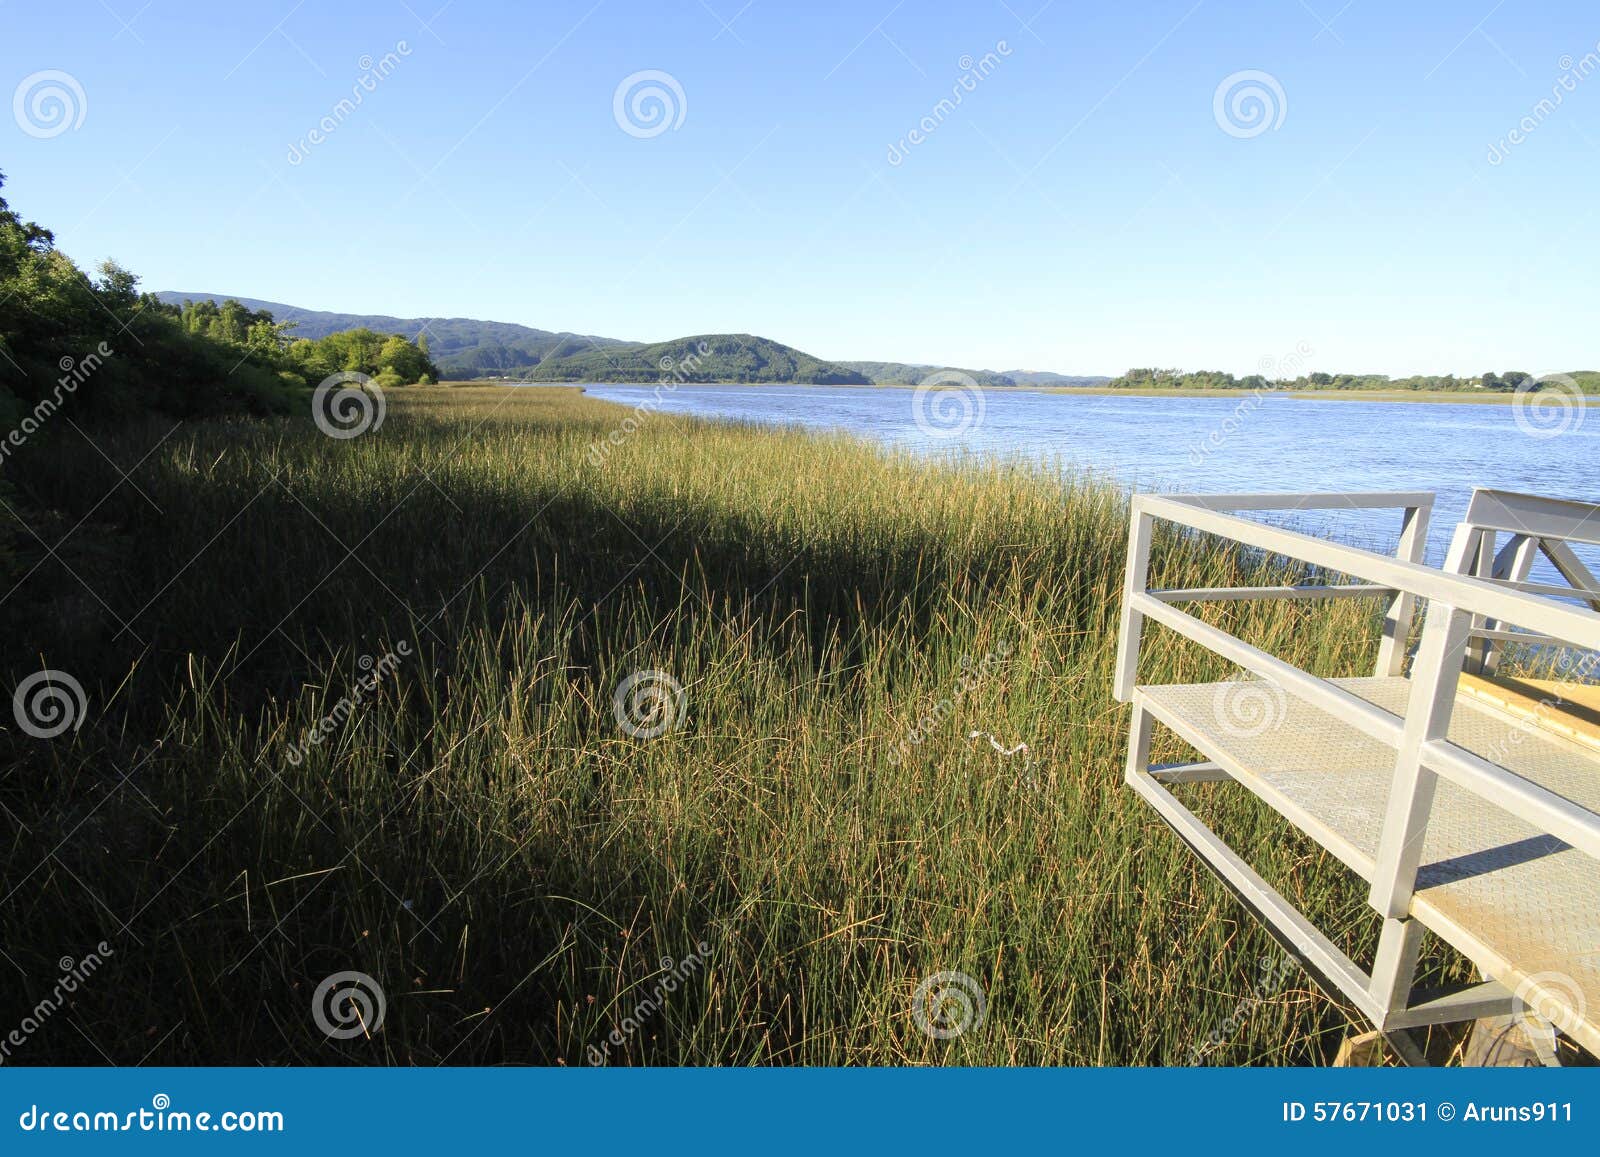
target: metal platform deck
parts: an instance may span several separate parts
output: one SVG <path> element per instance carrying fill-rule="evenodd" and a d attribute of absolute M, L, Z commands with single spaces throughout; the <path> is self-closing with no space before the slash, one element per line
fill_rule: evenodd
<path fill-rule="evenodd" d="M 1534 1007 L 1571 1006 L 1574 1015 L 1562 1027 L 1592 1051 L 1600 1052 L 1600 871 L 1591 857 L 1448 781 L 1439 785 L 1428 817 L 1412 910 L 1418 918 L 1512 992 L 1521 992 Z M 1396 751 L 1326 712 L 1253 680 L 1208 684 L 1140 687 L 1135 696 L 1155 717 L 1370 883 L 1374 882 Z M 1600 752 L 1584 749 L 1534 725 L 1512 720 L 1462 694 L 1452 714 L 1449 737 L 1455 744 L 1592 811 L 1600 812 Z M 1404 715 L 1412 685 L 1400 677 L 1367 677 L 1331 681 L 1398 718 Z M 1229 703 L 1251 694 L 1263 708 L 1257 725 L 1233 725 Z"/>
<path fill-rule="evenodd" d="M 1135 495 L 1115 682 L 1116 697 L 1132 704 L 1126 780 L 1323 985 L 1358 1007 L 1409 1063 L 1424 1063 L 1410 1030 L 1448 1022 L 1512 1017 L 1545 1063 L 1557 1063 L 1554 1030 L 1600 1056 L 1600 702 L 1600 584 L 1570 545 L 1600 543 L 1600 505 L 1480 489 L 1453 535 L 1444 568 L 1423 565 L 1431 494 Z M 1174 785 L 1230 782 L 1249 790 L 1364 879 L 1382 930 L 1370 967 L 1355 963 L 1172 793 Z M 1319 678 L 1180 608 L 1182 604 L 1280 599 L 1377 599 L 1383 614 L 1382 638 L 1371 675 Z M 1305 565 L 1313 578 L 1292 586 L 1149 589 L 1150 555 L 1157 521 Z M 1239 517 L 1239 511 L 1343 508 L 1403 510 L 1399 546 L 1391 557 Z M 1243 679 L 1188 685 L 1141 684 L 1137 677 L 1145 622 L 1158 623 L 1243 669 Z M 1413 988 L 1424 933 L 1431 930 L 1474 962 L 1482 980 L 1448 992 L 1420 993 Z M 1560 681 L 1500 675 L 1502 659 L 1531 654 L 1581 662 Z M 1152 730 L 1159 723 L 1201 754 L 1194 763 L 1152 766 Z M 1568 586 L 1530 581 L 1530 568 L 1541 553 Z M 1427 612 L 1414 652 L 1408 649 L 1420 607 Z"/>

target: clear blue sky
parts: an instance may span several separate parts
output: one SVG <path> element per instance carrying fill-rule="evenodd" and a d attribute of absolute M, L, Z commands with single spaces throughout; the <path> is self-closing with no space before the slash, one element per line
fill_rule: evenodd
<path fill-rule="evenodd" d="M 1574 80 L 1557 108 L 1535 111 L 1567 72 L 1600 59 L 1600 11 L 1590 2 L 1174 2 L 629 0 L 187 3 L 174 0 L 0 2 L 0 85 L 8 95 L 37 71 L 62 70 L 81 87 L 81 123 L 51 136 L 29 135 L 17 114 L 0 120 L 0 162 L 13 208 L 56 229 L 59 244 L 80 263 L 112 256 L 142 275 L 145 288 L 219 291 L 343 311 L 472 316 L 648 341 L 707 331 L 755 331 L 823 356 L 1110 374 L 1136 364 L 1249 371 L 1304 348 L 1308 368 L 1406 373 L 1600 368 L 1595 318 L 1600 196 L 1600 72 Z M 649 68 L 671 74 L 683 91 L 682 124 L 652 137 L 629 135 L 613 116 L 622 78 Z M 1269 73 L 1283 93 L 1282 121 L 1252 137 L 1221 128 L 1213 100 L 1223 79 L 1244 69 Z M 364 58 L 396 53 L 397 66 L 294 165 L 288 153 L 357 86 Z M 934 108 L 986 52 L 998 63 L 945 115 Z M 896 165 L 888 154 L 926 116 L 937 126 Z M 1535 127 L 1492 164 L 1490 150 L 1526 117 Z"/>

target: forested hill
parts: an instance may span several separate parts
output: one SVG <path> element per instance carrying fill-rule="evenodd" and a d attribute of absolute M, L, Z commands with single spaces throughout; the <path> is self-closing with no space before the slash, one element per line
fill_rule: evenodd
<path fill-rule="evenodd" d="M 617 345 L 547 358 L 522 376 L 537 381 L 588 381 L 657 382 L 664 380 L 719 382 L 838 384 L 871 384 L 869 378 L 840 364 L 827 362 L 780 343 L 750 334 L 712 334 L 691 336 L 661 343 Z"/>
<path fill-rule="evenodd" d="M 767 338 L 746 334 L 699 335 L 650 344 L 598 336 L 549 331 L 513 323 L 464 318 L 411 318 L 314 310 L 248 297 L 233 297 L 248 310 L 269 313 L 276 324 L 288 324 L 290 338 L 317 340 L 344 331 L 363 330 L 415 340 L 424 335 L 432 361 L 447 378 L 507 377 L 543 381 L 606 381 L 655 382 L 668 378 L 719 382 L 914 385 L 948 367 L 926 364 L 874 361 L 828 361 Z M 958 370 L 985 386 L 1093 386 L 1108 383 L 1110 378 L 1064 375 L 1042 371 Z M 208 292 L 161 291 L 154 296 L 171 305 L 211 300 L 220 307 L 228 296 Z M 701 343 L 707 343 L 708 352 L 695 356 Z"/>
<path fill-rule="evenodd" d="M 1110 377 L 1065 375 L 1046 371 L 1011 370 L 1001 371 L 950 368 L 928 364 L 850 360 L 837 363 L 866 375 L 873 383 L 887 385 L 916 385 L 934 373 L 962 373 L 974 379 L 980 386 L 991 387 L 1026 386 L 1049 386 L 1072 387 L 1105 385 L 1111 381 Z"/>
<path fill-rule="evenodd" d="M 291 305 L 244 297 L 232 297 L 250 310 L 269 312 L 277 323 L 293 323 L 292 337 L 319 339 L 334 333 L 359 329 L 414 338 L 426 332 L 433 358 L 444 376 L 463 378 L 504 375 L 517 376 L 549 357 L 585 350 L 637 345 L 611 338 L 546 331 L 514 323 L 462 318 L 409 318 L 312 310 Z M 220 306 L 230 296 L 206 292 L 161 291 L 155 295 L 160 301 L 181 306 L 186 300 L 213 300 Z"/>

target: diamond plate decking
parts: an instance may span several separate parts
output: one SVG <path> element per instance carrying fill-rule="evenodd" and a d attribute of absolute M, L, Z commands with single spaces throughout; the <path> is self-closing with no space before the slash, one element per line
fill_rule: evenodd
<path fill-rule="evenodd" d="M 1592 858 L 1447 781 L 1439 784 L 1427 825 L 1413 911 L 1428 926 L 1513 992 L 1532 993 L 1539 1008 L 1565 1007 L 1562 1027 L 1592 1051 L 1600 1052 L 1600 872 Z M 1161 721 L 1366 880 L 1372 883 L 1396 758 L 1395 750 L 1329 714 L 1258 680 L 1139 688 L 1134 696 Z M 1498 712 L 1464 694 L 1457 699 L 1448 736 L 1452 742 L 1593 811 L 1600 812 L 1600 753 Z M 1376 706 L 1403 717 L 1411 689 L 1409 679 L 1372 677 L 1332 681 Z M 1248 695 L 1262 710 L 1254 725 L 1239 726 L 1230 707 Z"/>

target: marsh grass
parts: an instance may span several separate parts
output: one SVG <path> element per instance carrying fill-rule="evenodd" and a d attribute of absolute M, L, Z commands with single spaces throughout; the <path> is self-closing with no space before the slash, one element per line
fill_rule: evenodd
<path fill-rule="evenodd" d="M 1280 950 L 1121 782 L 1127 713 L 1108 695 L 1128 511 L 1115 489 L 1047 469 L 922 461 L 837 437 L 656 416 L 607 443 L 629 412 L 566 389 L 392 390 L 382 429 L 338 443 L 304 420 L 136 426 L 32 446 L 15 473 L 19 585 L 3 604 L 8 688 L 43 665 L 71 672 L 88 692 L 85 725 L 51 742 L 8 730 L 1 784 L 7 1015 L 14 1022 L 54 983 L 56 961 L 109 941 L 116 955 L 12 1062 L 581 1064 L 616 1029 L 611 1064 L 1185 1064 L 1216 1030 L 1206 1063 L 1321 1063 L 1351 1022 L 1301 974 L 1259 984 Z M 1350 874 L 1246 798 L 1202 786 L 1186 795 L 1242 852 L 1359 958 L 1371 950 L 1374 923 Z M 1282 656 L 1326 674 L 1364 671 L 1376 646 L 1371 605 L 1220 607 L 1212 615 Z M 324 1036 L 310 1014 L 318 981 L 349 968 L 371 974 L 388 995 L 382 1031 L 342 1042 Z M 986 1021 L 948 1042 L 920 1032 L 910 1013 L 919 981 L 947 969 L 971 975 L 987 995 Z M 669 672 L 685 688 L 679 725 L 648 741 L 619 728 L 611 696 L 621 679 L 644 668 Z M 1158 581 L 1221 586 L 1272 567 L 1202 540 L 1162 537 L 1154 557 Z M 1147 644 L 1146 680 L 1224 678 L 1228 666 L 1155 630 Z M 340 711 L 367 666 L 403 642 L 412 652 L 352 710 Z M 705 943 L 706 966 L 637 1016 L 661 975 Z M 342 721 L 296 763 L 293 746 L 330 714 Z M 974 730 L 1029 748 L 1008 758 Z"/>

